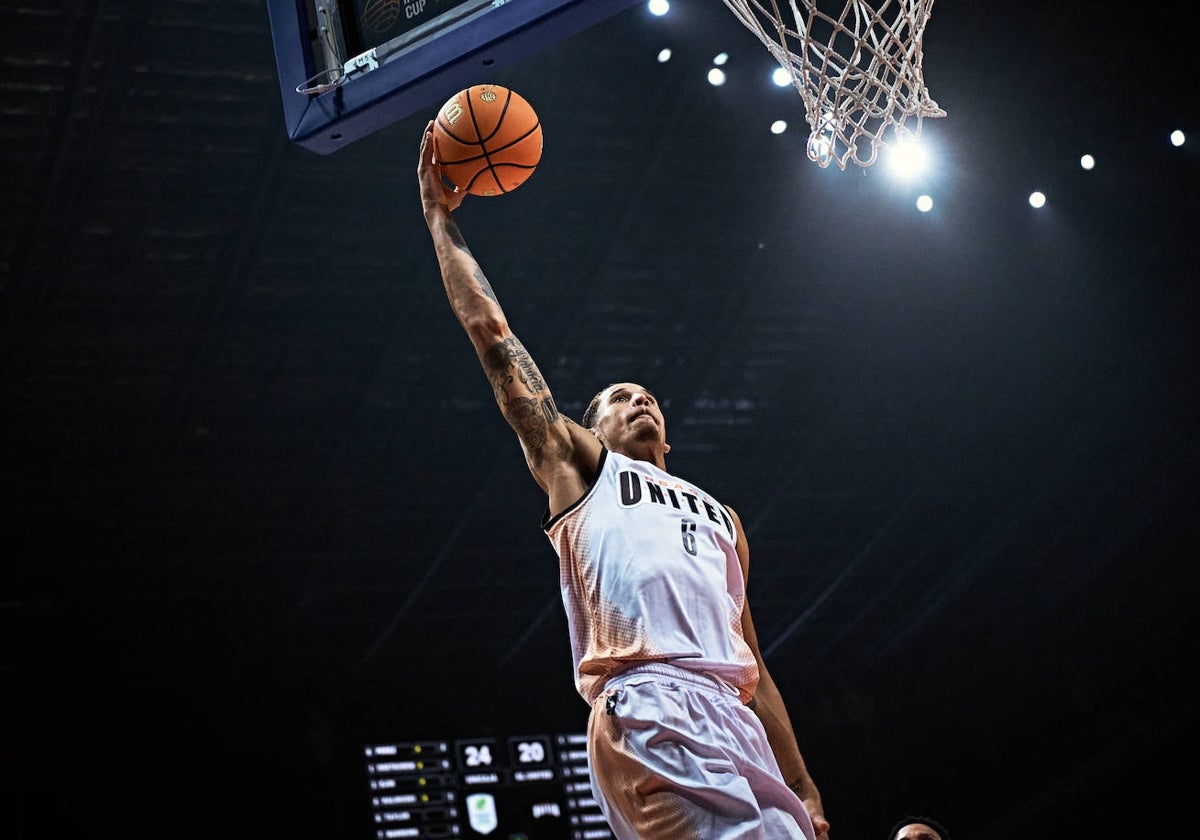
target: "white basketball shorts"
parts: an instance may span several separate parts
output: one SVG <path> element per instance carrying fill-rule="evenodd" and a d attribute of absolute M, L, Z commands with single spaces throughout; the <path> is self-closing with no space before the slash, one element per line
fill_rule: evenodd
<path fill-rule="evenodd" d="M 741 702 L 736 690 L 719 680 L 663 663 L 635 666 L 610 679 L 592 707 L 587 731 L 592 790 L 617 839 L 628 840 L 815 840 L 812 824 L 803 802 L 786 786 L 759 718 Z"/>

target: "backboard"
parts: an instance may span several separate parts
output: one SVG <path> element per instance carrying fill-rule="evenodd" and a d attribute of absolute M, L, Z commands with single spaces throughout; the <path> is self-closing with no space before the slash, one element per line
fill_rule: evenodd
<path fill-rule="evenodd" d="M 429 106 L 437 106 L 460 89 L 488 80 L 491 72 L 560 41 L 631 6 L 641 0 L 267 0 L 288 136 L 297 143 L 325 155 Z"/>

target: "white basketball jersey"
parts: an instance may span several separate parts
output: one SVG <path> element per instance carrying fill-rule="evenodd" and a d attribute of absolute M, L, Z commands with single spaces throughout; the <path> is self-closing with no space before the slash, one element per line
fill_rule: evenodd
<path fill-rule="evenodd" d="M 650 661 L 663 661 L 717 678 L 736 688 L 745 702 L 751 697 L 759 679 L 756 662 L 741 632 L 741 615 L 745 600 L 745 584 L 735 548 L 735 529 L 729 513 L 707 493 L 647 462 L 604 451 L 595 482 L 578 502 L 543 525 L 560 559 L 560 585 L 568 619 L 578 691 L 589 704 L 600 694 L 607 678 L 628 664 Z"/>

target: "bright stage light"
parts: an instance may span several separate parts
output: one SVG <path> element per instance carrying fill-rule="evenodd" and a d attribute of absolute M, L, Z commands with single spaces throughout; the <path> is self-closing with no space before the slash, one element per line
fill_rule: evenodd
<path fill-rule="evenodd" d="M 929 162 L 929 156 L 923 145 L 916 140 L 901 138 L 897 143 L 890 147 L 887 158 L 890 171 L 895 175 L 904 179 L 912 178 L 927 170 Z"/>

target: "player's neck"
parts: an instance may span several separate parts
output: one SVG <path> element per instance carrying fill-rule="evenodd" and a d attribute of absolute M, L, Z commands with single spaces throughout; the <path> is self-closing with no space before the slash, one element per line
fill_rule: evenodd
<path fill-rule="evenodd" d="M 652 464 L 666 472 L 665 455 L 661 446 L 655 444 L 647 443 L 614 450 L 634 460 L 644 461 Z"/>

